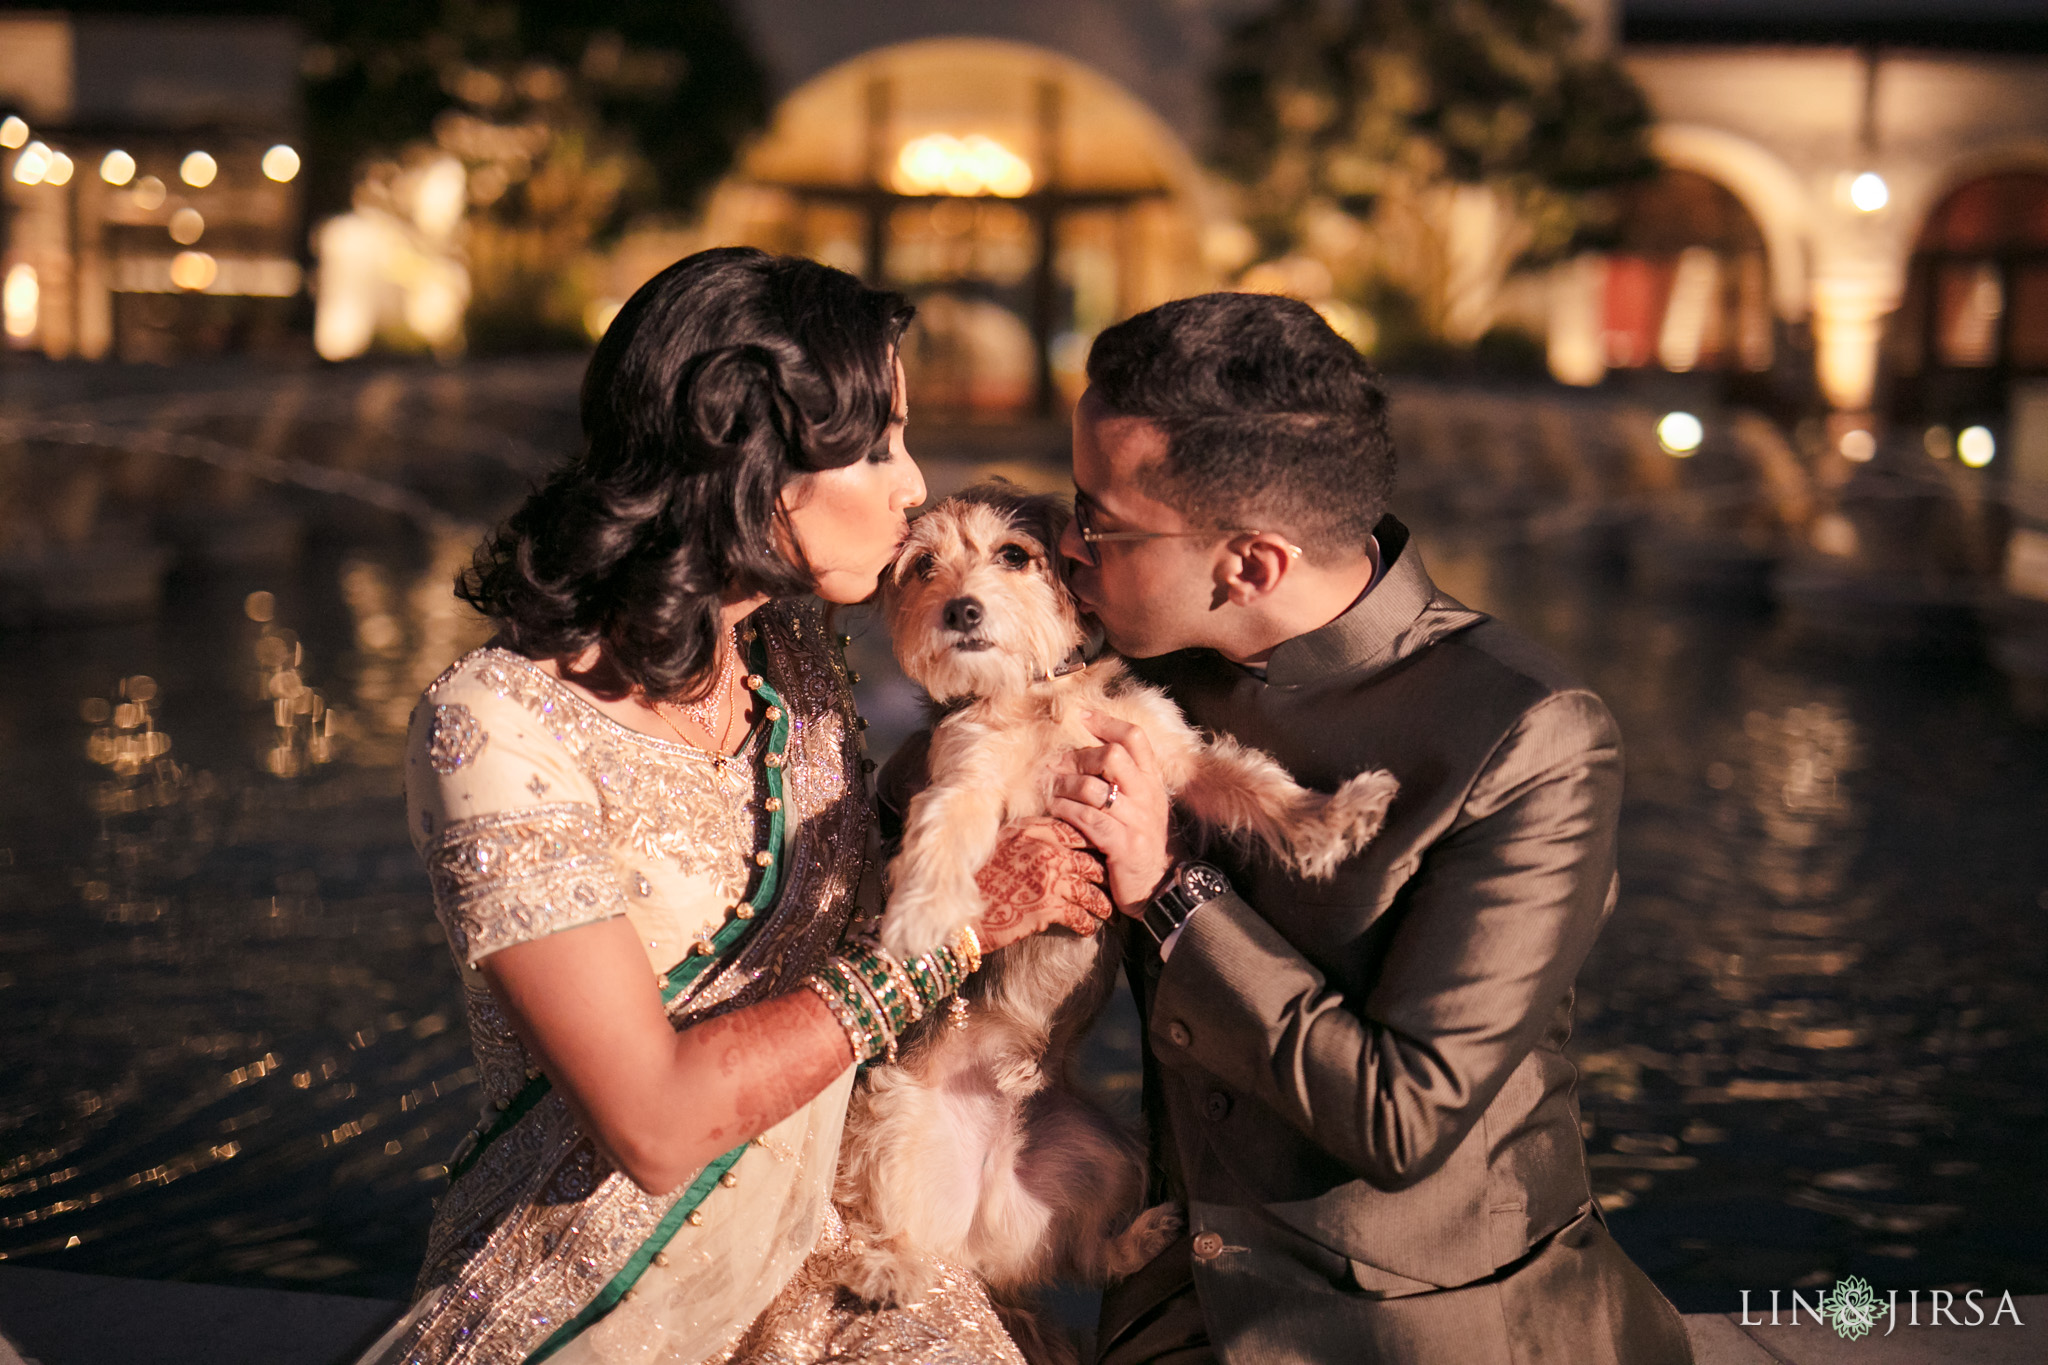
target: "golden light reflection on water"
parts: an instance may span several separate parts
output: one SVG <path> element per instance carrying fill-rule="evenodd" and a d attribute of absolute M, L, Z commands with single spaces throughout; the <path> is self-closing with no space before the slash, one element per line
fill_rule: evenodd
<path fill-rule="evenodd" d="M 0 1063 L 35 1077 L 0 1100 L 19 1151 L 0 1151 L 0 1255 L 71 1268 L 291 1282 L 386 1296 L 404 1291 L 442 1159 L 473 1119 L 474 1088 L 453 978 L 402 823 L 397 778 L 406 719 L 423 686 L 487 631 L 448 591 L 474 540 L 452 533 L 356 543 L 333 558 L 243 582 L 145 636 L 113 636 L 40 711 L 50 671 L 0 658 L 8 743 L 54 735 L 37 771 L 78 773 L 76 806 L 62 783 L 0 834 L 0 885 L 11 896 L 0 1007 L 18 1040 L 0 1043 Z M 2024 986 L 2027 940 L 1949 951 L 1971 910 L 1933 862 L 1893 850 L 1901 829 L 1932 821 L 1957 845 L 1982 829 L 2020 829 L 2014 800 L 2042 797 L 2039 776 L 2016 778 L 1970 809 L 1940 809 L 1930 763 L 1985 767 L 1984 747 L 2013 737 L 1924 683 L 1829 673 L 1773 655 L 1769 643 L 1465 549 L 1418 525 L 1418 542 L 1445 587 L 1541 636 L 1589 675 L 1623 720 L 1629 767 L 1621 906 L 1585 974 L 1577 1049 L 1592 1178 L 1603 1205 L 1684 1225 L 1651 1268 L 1660 1282 L 1789 1283 L 1858 1255 L 1884 1257 L 1904 1277 L 1963 1279 L 1982 1265 L 1941 1249 L 2035 1196 L 1995 1182 L 2023 1167 L 2003 1131 L 2028 1101 L 2017 1056 L 2035 1039 L 1994 993 Z M 337 463 L 396 478 L 412 445 L 472 443 L 488 410 L 449 375 L 363 384 Z M 934 498 L 995 468 L 1047 489 L 1068 483 L 1046 432 L 973 431 L 948 449 L 928 427 L 916 440 Z M 890 666 L 880 629 L 853 613 L 866 711 L 893 738 L 922 714 Z M 1088 1074 L 1124 1101 L 1136 1098 L 1139 1023 L 1119 1013 L 1090 1044 Z M 2022 881 L 2042 871 L 2014 838 L 1977 853 Z M 2003 1099 L 1973 1102 L 1970 1077 L 1995 1074 Z"/>
<path fill-rule="evenodd" d="M 475 548 L 472 539 L 444 534 L 431 541 L 425 566 L 403 580 L 387 565 L 369 558 L 350 559 L 342 566 L 339 587 L 351 619 L 357 664 L 353 690 L 366 720 L 363 742 L 374 747 L 379 761 L 397 762 L 411 712 L 422 691 L 456 658 L 485 641 L 490 626 L 452 595 L 455 574 L 469 562 Z"/>

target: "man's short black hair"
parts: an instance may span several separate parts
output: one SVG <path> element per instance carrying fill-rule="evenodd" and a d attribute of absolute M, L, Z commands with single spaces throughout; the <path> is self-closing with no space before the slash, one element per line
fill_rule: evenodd
<path fill-rule="evenodd" d="M 1102 331 L 1091 348 L 1086 371 L 1095 396 L 1117 414 L 1156 422 L 1167 438 L 1167 453 L 1140 476 L 1146 492 L 1182 512 L 1195 524 L 1291 532 L 1310 553 L 1361 550 L 1392 495 L 1396 462 L 1386 425 L 1386 397 L 1376 371 L 1307 304 L 1270 294 L 1214 293 L 1168 302 Z"/>

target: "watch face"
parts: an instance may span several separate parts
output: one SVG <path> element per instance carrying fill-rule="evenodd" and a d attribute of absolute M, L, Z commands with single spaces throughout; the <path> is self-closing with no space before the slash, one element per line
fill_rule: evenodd
<path fill-rule="evenodd" d="M 1205 863 L 1191 863 L 1182 870 L 1180 881 L 1185 893 L 1190 901 L 1198 904 L 1225 894 L 1231 890 L 1229 882 L 1221 871 Z"/>

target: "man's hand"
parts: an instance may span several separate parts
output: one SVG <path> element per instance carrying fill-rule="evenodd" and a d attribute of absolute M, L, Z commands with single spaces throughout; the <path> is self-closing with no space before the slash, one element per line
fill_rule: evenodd
<path fill-rule="evenodd" d="M 1077 828 L 1107 861 L 1107 891 L 1119 910 L 1140 917 L 1176 860 L 1169 843 L 1170 802 L 1147 736 L 1139 727 L 1096 712 L 1082 712 L 1081 721 L 1103 744 L 1072 752 L 1055 778 L 1047 811 Z"/>
<path fill-rule="evenodd" d="M 1013 823 L 1004 830 L 994 853 L 975 878 L 989 904 L 988 910 L 977 932 L 984 948 L 991 951 L 1056 924 L 1090 937 L 1113 912 L 1103 888 L 1104 868 L 1096 856 L 1087 850 L 1085 838 L 1060 819 L 1044 817 Z"/>

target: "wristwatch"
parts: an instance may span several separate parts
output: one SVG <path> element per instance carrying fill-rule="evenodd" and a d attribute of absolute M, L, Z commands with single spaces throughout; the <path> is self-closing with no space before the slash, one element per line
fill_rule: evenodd
<path fill-rule="evenodd" d="M 1230 893 L 1233 889 L 1227 878 L 1219 869 L 1205 862 L 1189 860 L 1180 863 L 1173 870 L 1163 888 L 1147 903 L 1141 922 L 1157 943 L 1162 944 L 1174 933 L 1197 907 L 1213 899 Z"/>

